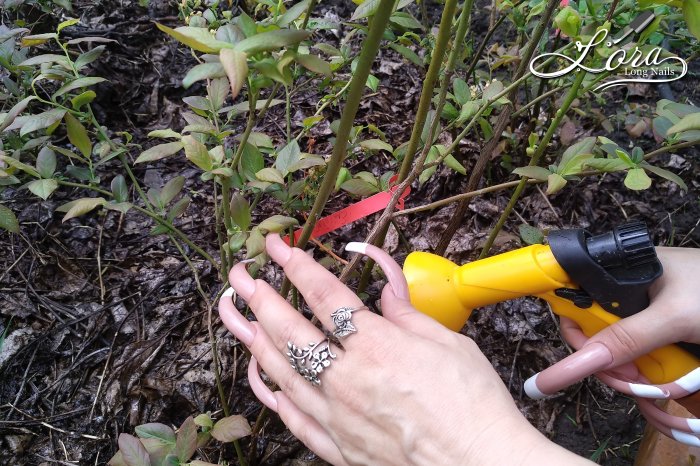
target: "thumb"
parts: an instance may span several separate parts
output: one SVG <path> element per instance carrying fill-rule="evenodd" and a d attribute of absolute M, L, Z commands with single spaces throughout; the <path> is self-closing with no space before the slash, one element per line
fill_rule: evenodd
<path fill-rule="evenodd" d="M 591 337 L 579 350 L 529 379 L 525 383 L 525 390 L 528 396 L 537 399 L 554 393 L 595 373 L 625 364 L 659 347 L 676 342 L 682 334 L 678 324 L 665 312 L 662 305 L 656 303 L 641 312 L 612 324 Z"/>

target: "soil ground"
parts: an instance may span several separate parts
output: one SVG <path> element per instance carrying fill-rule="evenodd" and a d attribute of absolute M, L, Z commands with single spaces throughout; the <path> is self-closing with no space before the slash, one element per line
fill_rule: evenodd
<path fill-rule="evenodd" d="M 197 295 L 195 278 L 177 250 L 161 237 L 149 236 L 150 221 L 136 214 L 93 214 L 62 224 L 55 208 L 82 193 L 63 190 L 43 203 L 22 190 L 5 189 L 0 195 L 21 219 L 22 235 L 0 234 L 0 335 L 9 327 L 0 362 L 0 464 L 104 464 L 115 453 L 118 434 L 150 421 L 177 426 L 189 415 L 219 409 L 207 326 L 208 314 Z M 552 399 L 538 402 L 527 399 L 520 389 L 525 379 L 571 352 L 559 337 L 557 320 L 543 302 L 523 298 L 476 311 L 464 332 L 476 340 L 509 388 L 522 412 L 537 428 L 562 446 L 607 465 L 631 465 L 645 424 L 633 402 L 592 379 L 579 383 Z M 70 34 L 104 36 L 118 41 L 95 67 L 94 74 L 109 79 L 98 87 L 95 108 L 98 119 L 115 131 L 128 130 L 138 143 L 149 144 L 145 134 L 154 129 L 182 127 L 183 96 L 201 93 L 199 85 L 184 91 L 180 80 L 193 62 L 189 53 L 154 28 L 153 20 L 177 26 L 177 9 L 169 2 L 152 0 L 146 9 L 131 1 L 78 2 L 74 14 L 83 20 Z M 659 157 L 655 162 L 681 175 L 691 189 L 683 194 L 675 184 L 656 179 L 651 190 L 636 193 L 623 189 L 620 175 L 583 179 L 551 197 L 537 188 L 529 188 L 497 241 L 495 252 L 521 247 L 517 226 L 525 221 L 542 229 L 583 227 L 600 233 L 626 219 L 646 220 L 657 244 L 700 248 L 700 165 L 697 149 Z M 394 146 L 408 139 L 422 83 L 422 73 L 392 52 L 381 51 L 374 73 L 383 81 L 378 93 L 365 97 L 357 122 L 375 124 L 385 132 Z M 185 175 L 193 203 L 178 226 L 214 256 L 216 252 L 211 203 L 196 170 L 182 156 L 135 170 L 146 186 L 159 186 L 176 174 Z M 214 315 L 213 320 L 225 389 L 232 409 L 255 423 L 261 409 L 246 383 L 246 354 Z M 256 440 L 243 439 L 243 447 L 255 465 L 316 464 L 320 462 L 294 438 L 274 415 L 262 419 Z M 509 191 L 475 198 L 446 255 L 456 262 L 475 260 L 492 226 L 508 201 Z M 385 248 L 400 262 L 410 250 L 432 250 L 455 209 L 452 205 L 436 211 L 400 218 L 388 237 Z M 600 111 L 612 121 L 614 132 L 608 136 L 621 143 L 630 140 L 623 117 L 628 112 L 650 115 L 659 97 L 654 86 L 610 90 Z M 434 178 L 412 191 L 407 208 L 463 192 L 467 178 L 442 168 Z M 571 118 L 566 134 L 557 136 L 552 154 L 568 140 L 606 133 L 586 110 L 597 103 L 578 102 L 581 112 Z M 323 239 L 337 252 L 349 241 L 362 241 L 374 219 L 340 229 Z M 691 76 L 670 86 L 677 97 L 698 104 L 697 65 L 691 64 Z M 294 95 L 294 125 L 312 113 L 319 97 L 313 89 Z M 213 297 L 221 287 L 215 270 L 194 258 L 201 284 Z M 273 108 L 258 129 L 282 137 L 282 108 Z M 348 18 L 354 6 L 349 1 L 321 6 L 317 14 Z M 488 5 L 478 1 L 480 14 L 473 21 L 473 39 L 477 44 L 487 29 Z M 357 165 L 380 174 L 394 163 L 388 156 L 357 160 Z M 465 139 L 459 157 L 469 168 L 474 162 L 482 141 Z M 210 461 L 227 460 L 235 464 L 235 452 L 229 447 L 202 451 Z M 314 153 L 330 153 L 329 131 L 322 126 L 315 136 Z M 494 162 L 481 185 L 507 179 L 509 171 Z M 347 195 L 336 195 L 327 209 L 328 213 L 353 201 Z M 368 289 L 369 303 L 377 300 L 383 281 L 380 276 Z M 263 277 L 279 286 L 282 277 L 271 268 L 264 268 Z M 633 142 L 647 149 L 656 145 L 648 133 Z M 516 38 L 511 26 L 492 41 L 501 42 Z M 105 180 L 116 174 L 117 165 L 105 165 Z M 50 18 L 38 16 L 39 21 L 51 30 Z M 329 121 L 338 116 L 337 108 L 327 111 Z M 262 205 L 262 214 L 277 207 Z M 325 257 L 323 251 L 314 250 L 315 258 Z"/>

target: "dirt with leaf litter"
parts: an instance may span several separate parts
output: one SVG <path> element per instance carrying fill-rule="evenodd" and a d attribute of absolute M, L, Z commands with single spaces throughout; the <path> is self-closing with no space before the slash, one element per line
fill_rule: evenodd
<path fill-rule="evenodd" d="M 242 413 L 255 427 L 256 435 L 241 442 L 250 465 L 323 464 L 287 431 L 275 415 L 259 416 L 261 408 L 246 383 L 247 354 L 197 295 L 197 280 L 211 298 L 221 289 L 216 270 L 194 255 L 195 276 L 172 244 L 149 234 L 154 225 L 140 214 L 94 213 L 62 224 L 56 207 L 82 194 L 77 190 L 59 190 L 49 201 L 38 202 L 24 190 L 6 188 L 0 196 L 19 216 L 23 235 L 0 234 L 0 334 L 7 333 L 0 355 L 0 464 L 104 464 L 114 454 L 118 435 L 148 421 L 177 426 L 188 416 L 210 411 L 221 417 L 207 323 L 212 319 L 224 387 L 233 413 Z M 559 334 L 557 320 L 541 301 L 521 299 L 477 310 L 464 331 L 478 343 L 509 388 L 525 417 L 554 441 L 586 457 L 596 456 L 605 465 L 631 465 L 645 424 L 633 402 L 591 378 L 546 401 L 530 401 L 520 389 L 525 379 L 570 353 Z M 96 114 L 111 131 L 129 131 L 136 142 L 148 147 L 147 133 L 154 129 L 182 127 L 183 96 L 202 94 L 201 84 L 184 91 L 180 81 L 194 58 L 153 26 L 153 21 L 178 26 L 177 9 L 169 2 L 151 0 L 147 9 L 128 1 L 76 2 L 74 15 L 82 22 L 66 32 L 76 37 L 97 35 L 116 40 L 95 67 L 94 74 L 109 79 L 97 87 Z M 638 193 L 621 189 L 621 177 L 612 173 L 600 179 L 587 178 L 551 197 L 538 188 L 530 187 L 496 241 L 495 253 L 523 246 L 517 230 L 523 220 L 544 230 L 575 226 L 601 233 L 625 219 L 644 219 L 650 226 L 657 244 L 700 247 L 700 165 L 697 149 L 660 157 L 658 161 L 685 179 L 690 189 L 684 194 L 672 183 L 656 179 L 652 189 Z M 357 118 L 358 124 L 373 123 L 387 134 L 392 146 L 408 140 L 422 82 L 422 72 L 392 51 L 381 50 L 373 72 L 383 83 L 375 94 L 368 91 Z M 211 199 L 198 174 L 182 156 L 134 170 L 145 186 L 159 187 L 175 175 L 183 175 L 193 202 L 177 226 L 212 255 L 217 255 Z M 397 218 L 384 246 L 400 263 L 409 251 L 433 249 L 456 208 L 452 205 L 434 211 Z M 450 244 L 447 257 L 459 263 L 474 260 L 510 195 L 508 191 L 474 198 L 467 217 Z M 631 105 L 642 119 L 659 98 L 655 87 L 611 91 L 601 112 L 615 123 L 613 138 L 623 142 L 633 137 L 616 115 L 619 108 Z M 420 187 L 415 186 L 406 207 L 417 206 L 465 191 L 466 178 L 442 167 L 436 176 Z M 323 238 L 324 244 L 341 256 L 344 243 L 364 240 L 375 218 L 345 227 Z M 550 154 L 558 154 L 565 141 L 602 133 L 595 118 L 578 115 L 557 138 Z M 304 118 L 313 114 L 319 96 L 313 85 L 293 95 L 292 127 L 300 129 Z M 378 176 L 396 165 L 391 155 L 355 159 L 351 163 Z M 691 63 L 691 77 L 671 85 L 674 94 L 698 103 L 697 65 Z M 284 108 L 273 107 L 258 129 L 284 140 Z M 327 123 L 313 128 L 313 146 L 304 149 L 317 154 L 330 154 L 332 133 Z M 483 141 L 464 140 L 457 157 L 470 171 Z M 233 447 L 201 449 L 202 460 L 237 462 Z M 353 4 L 321 5 L 315 15 L 349 18 Z M 489 3 L 478 2 L 480 14 L 473 20 L 476 43 L 484 35 Z M 483 183 L 508 179 L 509 170 L 493 162 Z M 367 291 L 366 302 L 375 303 L 384 281 L 378 274 Z M 261 276 L 278 287 L 283 279 L 277 268 L 265 267 Z M 331 199 L 327 213 L 355 201 L 343 193 Z M 103 166 L 101 176 L 108 180 L 120 170 L 116 163 Z M 646 149 L 655 144 L 643 131 L 634 142 Z M 259 215 L 277 213 L 277 204 L 261 205 Z M 332 106 L 325 114 L 328 121 L 338 118 L 338 109 Z M 512 29 L 492 40 L 512 40 L 516 34 Z M 317 259 L 328 258 L 320 248 L 310 248 Z M 46 19 L 41 28 L 48 32 L 55 26 Z M 436 21 L 440 10 L 431 6 L 431 15 Z M 332 43 L 337 37 L 329 33 L 322 38 Z"/>

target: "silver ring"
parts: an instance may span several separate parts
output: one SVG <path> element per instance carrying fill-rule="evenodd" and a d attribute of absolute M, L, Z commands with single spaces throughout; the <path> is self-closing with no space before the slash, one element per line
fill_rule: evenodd
<path fill-rule="evenodd" d="M 364 305 L 356 308 L 342 307 L 334 311 L 330 316 L 335 326 L 335 328 L 332 333 L 338 339 L 342 338 L 358 331 L 351 321 L 352 313 L 359 310 L 368 309 L 368 307 Z"/>
<path fill-rule="evenodd" d="M 319 386 L 321 383 L 319 376 L 326 368 L 330 366 L 331 360 L 338 356 L 332 352 L 329 339 L 316 343 L 311 342 L 302 349 L 290 341 L 287 343 L 288 351 L 286 354 L 294 370 L 315 386 Z"/>

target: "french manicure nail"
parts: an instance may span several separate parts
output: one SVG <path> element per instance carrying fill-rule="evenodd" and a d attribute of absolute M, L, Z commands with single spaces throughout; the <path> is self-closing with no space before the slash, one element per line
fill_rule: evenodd
<path fill-rule="evenodd" d="M 525 382 L 524 388 L 529 397 L 538 399 L 556 392 L 566 387 L 608 367 L 613 361 L 613 356 L 605 345 L 596 342 L 585 346 L 580 350 L 533 376 Z"/>
<path fill-rule="evenodd" d="M 232 300 L 230 299 L 234 292 L 233 288 L 228 288 L 223 294 L 219 302 L 219 314 L 226 327 L 242 342 L 247 346 L 251 345 L 255 337 L 255 328 L 235 307 Z"/>
<path fill-rule="evenodd" d="M 242 261 L 234 266 L 229 273 L 229 280 L 232 287 L 244 300 L 248 301 L 254 293 L 256 288 L 256 284 L 254 279 L 249 274 L 246 267 L 248 261 Z"/>
<path fill-rule="evenodd" d="M 290 258 L 293 250 L 284 242 L 278 234 L 268 234 L 266 238 L 266 250 L 273 260 L 283 267 L 284 267 Z"/>
<path fill-rule="evenodd" d="M 350 242 L 345 247 L 345 251 L 356 252 L 366 255 L 375 261 L 380 267 L 386 276 L 395 296 L 404 300 L 410 300 L 407 282 L 400 266 L 395 262 L 393 258 L 382 249 L 370 244 L 361 242 Z"/>
<path fill-rule="evenodd" d="M 273 393 L 265 384 L 262 380 L 259 373 L 259 367 L 257 361 L 254 357 L 251 357 L 248 368 L 248 377 L 251 389 L 259 400 L 270 409 L 277 412 L 278 406 L 277 401 Z"/>

